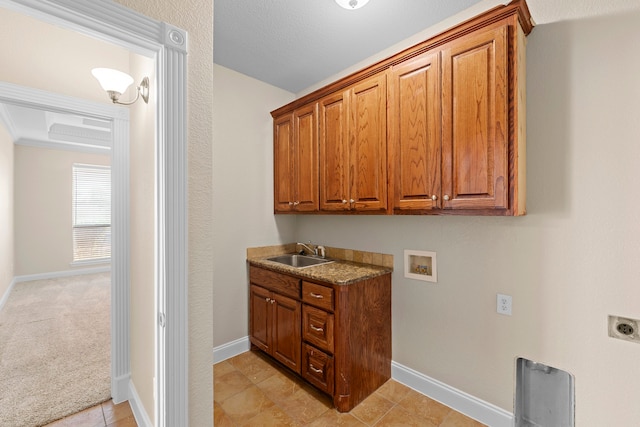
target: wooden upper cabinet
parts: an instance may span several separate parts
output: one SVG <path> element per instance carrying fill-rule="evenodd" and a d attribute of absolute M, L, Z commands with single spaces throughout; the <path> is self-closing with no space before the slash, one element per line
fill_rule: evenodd
<path fill-rule="evenodd" d="M 291 113 L 278 118 L 274 122 L 274 211 L 279 212 L 301 212 L 318 210 L 318 165 L 317 108 L 315 103 L 300 108 Z"/>
<path fill-rule="evenodd" d="M 294 165 L 293 163 L 294 177 L 295 203 L 298 203 L 295 207 L 297 211 L 318 211 L 318 146 L 317 129 L 318 125 L 317 116 L 317 105 L 313 104 L 299 109 L 294 112 Z"/>
<path fill-rule="evenodd" d="M 276 165 L 276 212 L 308 211 L 361 213 L 500 215 L 522 215 L 526 213 L 526 35 L 534 28 L 525 0 L 514 0 L 508 4 L 498 6 L 453 28 L 305 96 L 273 112 Z M 303 144 L 291 152 L 284 147 L 314 140 L 311 122 L 317 118 L 319 183 L 306 174 L 313 170 L 311 165 L 299 166 L 311 160 Z M 318 187 L 319 200 L 313 201 L 313 185 Z M 317 105 L 317 117 L 310 113 Z M 298 177 L 292 181 L 285 177 Z"/>
<path fill-rule="evenodd" d="M 431 210 L 440 207 L 441 169 L 441 146 L 440 57 L 439 52 L 433 53 L 429 52 L 392 67 L 389 76 L 389 154 L 389 172 L 392 179 L 389 186 L 393 199 L 393 207 L 395 211 Z"/>
<path fill-rule="evenodd" d="M 350 89 L 350 121 L 349 125 L 350 133 L 350 160 L 351 190 L 350 199 L 353 209 L 387 211 L 387 164 L 386 105 L 387 96 L 386 81 L 386 72 L 365 80 Z"/>
<path fill-rule="evenodd" d="M 274 120 L 274 208 L 276 212 L 285 212 L 293 210 L 293 206 L 292 202 L 294 198 L 293 189 L 293 182 L 292 178 L 293 174 L 293 114 L 288 114 Z"/>
<path fill-rule="evenodd" d="M 348 197 L 350 193 L 349 168 L 349 154 L 348 104 L 349 98 L 347 92 L 341 92 L 319 100 L 319 131 L 320 171 L 320 210 L 327 211 L 336 211 L 349 210 Z"/>
<path fill-rule="evenodd" d="M 443 71 L 442 75 L 443 145 L 442 189 L 443 209 L 507 209 L 509 205 L 509 176 L 508 153 L 509 124 L 508 111 L 508 80 L 507 41 L 508 27 L 504 25 L 497 28 L 469 35 L 448 44 L 442 51 Z"/>
<path fill-rule="evenodd" d="M 326 211 L 387 211 L 387 164 L 386 131 L 386 74 L 382 73 L 369 78 L 339 93 L 330 95 L 320 100 L 319 106 L 320 184 L 320 209 Z"/>

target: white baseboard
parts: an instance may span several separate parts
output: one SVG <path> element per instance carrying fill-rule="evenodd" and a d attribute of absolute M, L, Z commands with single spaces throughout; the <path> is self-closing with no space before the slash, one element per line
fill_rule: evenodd
<path fill-rule="evenodd" d="M 250 344 L 248 336 L 219 346 L 214 348 L 213 352 L 214 364 L 225 360 L 245 352 L 250 349 Z"/>
<path fill-rule="evenodd" d="M 154 427 L 149 417 L 142 404 L 139 396 L 132 381 L 129 381 L 129 403 L 131 408 L 138 427 Z"/>
<path fill-rule="evenodd" d="M 130 393 L 131 375 L 127 374 L 117 377 L 112 377 L 112 381 L 111 390 L 113 402 L 117 404 L 124 402 L 130 398 Z M 112 359 L 114 356 L 112 352 Z"/>
<path fill-rule="evenodd" d="M 4 305 L 8 299 L 14 287 L 17 282 L 15 277 L 14 277 L 6 291 L 2 296 L 0 300 L 0 309 L 1 311 L 4 306 Z"/>
<path fill-rule="evenodd" d="M 18 276 L 14 277 L 14 282 L 18 283 L 36 280 L 45 280 L 78 275 L 92 274 L 111 271 L 111 265 L 106 265 L 106 266 L 82 269 L 77 269 L 61 271 Z"/>
<path fill-rule="evenodd" d="M 392 378 L 401 383 L 470 417 L 490 427 L 514 427 L 514 417 L 512 413 L 427 376 L 419 372 L 392 361 Z M 250 348 L 249 337 L 244 337 L 219 346 L 213 349 L 214 363 L 220 362 L 245 352 Z"/>
<path fill-rule="evenodd" d="M 416 371 L 392 361 L 392 378 L 397 381 L 427 396 L 432 399 L 440 402 L 478 421 L 491 427 L 513 427 L 514 423 L 514 419 L 513 414 L 503 409 L 475 397 Z"/>

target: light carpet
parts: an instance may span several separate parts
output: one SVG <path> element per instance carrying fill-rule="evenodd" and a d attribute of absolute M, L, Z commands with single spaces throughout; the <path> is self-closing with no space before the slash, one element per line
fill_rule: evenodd
<path fill-rule="evenodd" d="M 23 427 L 40 426 L 110 399 L 110 273 L 95 274 L 34 281 L 16 284 L 0 313 L 0 426 Z"/>

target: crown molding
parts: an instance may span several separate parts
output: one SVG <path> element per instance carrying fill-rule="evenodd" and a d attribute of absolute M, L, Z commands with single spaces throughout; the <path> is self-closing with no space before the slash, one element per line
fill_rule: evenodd
<path fill-rule="evenodd" d="M 14 143 L 16 145 L 38 148 L 58 150 L 78 152 L 109 155 L 111 151 L 111 147 L 102 147 L 94 145 L 61 141 L 57 142 L 43 140 L 39 140 L 24 138 L 16 139 Z"/>

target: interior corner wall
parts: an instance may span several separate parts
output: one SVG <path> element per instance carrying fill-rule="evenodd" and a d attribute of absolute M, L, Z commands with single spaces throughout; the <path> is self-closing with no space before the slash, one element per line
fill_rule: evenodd
<path fill-rule="evenodd" d="M 14 277 L 14 176 L 14 145 L 13 140 L 0 120 L 0 255 L 0 302 L 9 289 Z"/>
<path fill-rule="evenodd" d="M 213 121 L 214 127 L 213 176 L 215 203 L 213 208 L 214 254 L 214 347 L 248 336 L 248 289 L 246 259 L 246 248 L 292 242 L 294 237 L 295 216 L 273 215 L 273 123 L 269 112 L 295 99 L 293 94 L 218 65 L 214 65 L 214 100 Z"/>
<path fill-rule="evenodd" d="M 15 154 L 14 173 L 14 201 L 15 276 L 20 276 L 60 272 L 74 269 L 70 264 L 73 260 L 72 217 L 72 167 L 74 163 L 102 165 L 110 165 L 110 155 L 94 154 L 17 145 L 14 150 Z"/>
<path fill-rule="evenodd" d="M 640 415 L 636 397 L 640 395 L 640 345 L 607 336 L 607 314 L 640 319 L 638 264 L 640 257 L 640 199 L 635 197 L 634 187 L 640 180 L 640 83 L 640 56 L 635 54 L 640 44 L 640 13 L 536 26 L 527 41 L 527 215 L 523 217 L 385 216 L 298 216 L 297 237 L 328 245 L 394 254 L 395 266 L 393 277 L 393 360 L 399 363 L 509 411 L 513 411 L 515 358 L 524 357 L 564 370 L 575 376 L 576 425 L 585 427 L 637 425 Z M 403 277 L 403 249 L 428 250 L 437 252 L 438 284 L 416 281 Z M 513 296 L 513 316 L 496 314 L 496 293 Z"/>

